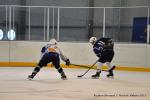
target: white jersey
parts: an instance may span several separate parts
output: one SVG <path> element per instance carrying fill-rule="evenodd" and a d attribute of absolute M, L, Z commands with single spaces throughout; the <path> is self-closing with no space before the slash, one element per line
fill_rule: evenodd
<path fill-rule="evenodd" d="M 64 55 L 62 51 L 57 45 L 51 44 L 47 44 L 47 45 L 43 47 L 41 51 L 42 55 L 42 57 L 45 53 L 52 52 L 58 53 L 63 61 L 66 61 L 68 58 Z"/>

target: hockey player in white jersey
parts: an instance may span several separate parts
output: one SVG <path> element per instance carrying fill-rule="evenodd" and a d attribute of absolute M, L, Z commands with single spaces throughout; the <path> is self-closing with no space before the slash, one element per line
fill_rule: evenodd
<path fill-rule="evenodd" d="M 59 47 L 58 48 L 57 41 L 55 39 L 51 39 L 49 44 L 48 44 L 41 49 L 41 58 L 38 64 L 34 69 L 31 75 L 28 76 L 29 81 L 30 80 L 34 78 L 35 76 L 40 70 L 43 66 L 47 66 L 48 63 L 52 62 L 52 63 L 60 74 L 61 75 L 61 79 L 66 80 L 64 79 L 68 79 L 67 78 L 61 66 L 60 65 L 60 57 L 65 63 L 66 61 L 66 65 L 68 66 L 70 65 L 70 61 L 63 53 Z"/>

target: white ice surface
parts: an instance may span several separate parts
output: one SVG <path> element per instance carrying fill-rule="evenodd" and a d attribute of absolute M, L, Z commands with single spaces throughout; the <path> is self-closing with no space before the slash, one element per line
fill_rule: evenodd
<path fill-rule="evenodd" d="M 27 80 L 27 76 L 32 73 L 33 67 L 0 67 L 0 100 L 150 100 L 150 73 L 146 72 L 138 72 L 118 71 L 114 71 L 115 77 L 111 79 L 106 78 L 106 76 L 107 72 L 103 72 L 101 73 L 101 77 L 98 79 L 91 79 L 91 75 L 96 73 L 95 72 L 94 70 L 90 70 L 86 75 L 81 78 L 77 78 L 77 76 L 82 74 L 88 69 L 70 69 L 68 68 L 64 69 L 65 72 L 68 78 L 68 80 L 61 80 L 59 74 L 56 69 L 52 68 L 43 68 L 32 81 Z"/>

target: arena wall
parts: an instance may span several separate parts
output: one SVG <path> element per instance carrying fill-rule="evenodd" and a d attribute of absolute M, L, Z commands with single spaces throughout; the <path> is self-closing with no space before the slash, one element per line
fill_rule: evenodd
<path fill-rule="evenodd" d="M 42 47 L 42 46 L 46 44 L 46 42 L 20 41 L 1 41 L 0 44 L 0 66 L 35 66 L 39 60 L 40 58 L 40 51 Z M 116 65 L 117 67 L 117 69 L 124 70 L 133 70 L 150 71 L 150 49 L 150 45 L 148 44 L 131 44 L 119 43 L 115 43 L 115 55 L 112 64 Z M 59 42 L 59 45 L 60 47 L 63 51 L 66 56 L 70 58 L 71 63 L 78 64 L 86 65 L 90 65 L 97 60 L 97 58 L 94 54 L 92 50 L 92 46 L 88 43 L 84 43 L 66 42 Z M 65 63 L 61 61 L 62 66 Z M 73 66 L 68 66 L 71 67 Z"/>

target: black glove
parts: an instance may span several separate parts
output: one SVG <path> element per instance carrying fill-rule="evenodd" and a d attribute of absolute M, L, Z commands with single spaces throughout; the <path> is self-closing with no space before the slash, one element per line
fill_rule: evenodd
<path fill-rule="evenodd" d="M 97 54 L 95 55 L 100 58 L 101 57 L 101 53 Z"/>
<path fill-rule="evenodd" d="M 70 60 L 68 58 L 66 61 L 66 65 L 69 66 L 70 64 Z"/>

